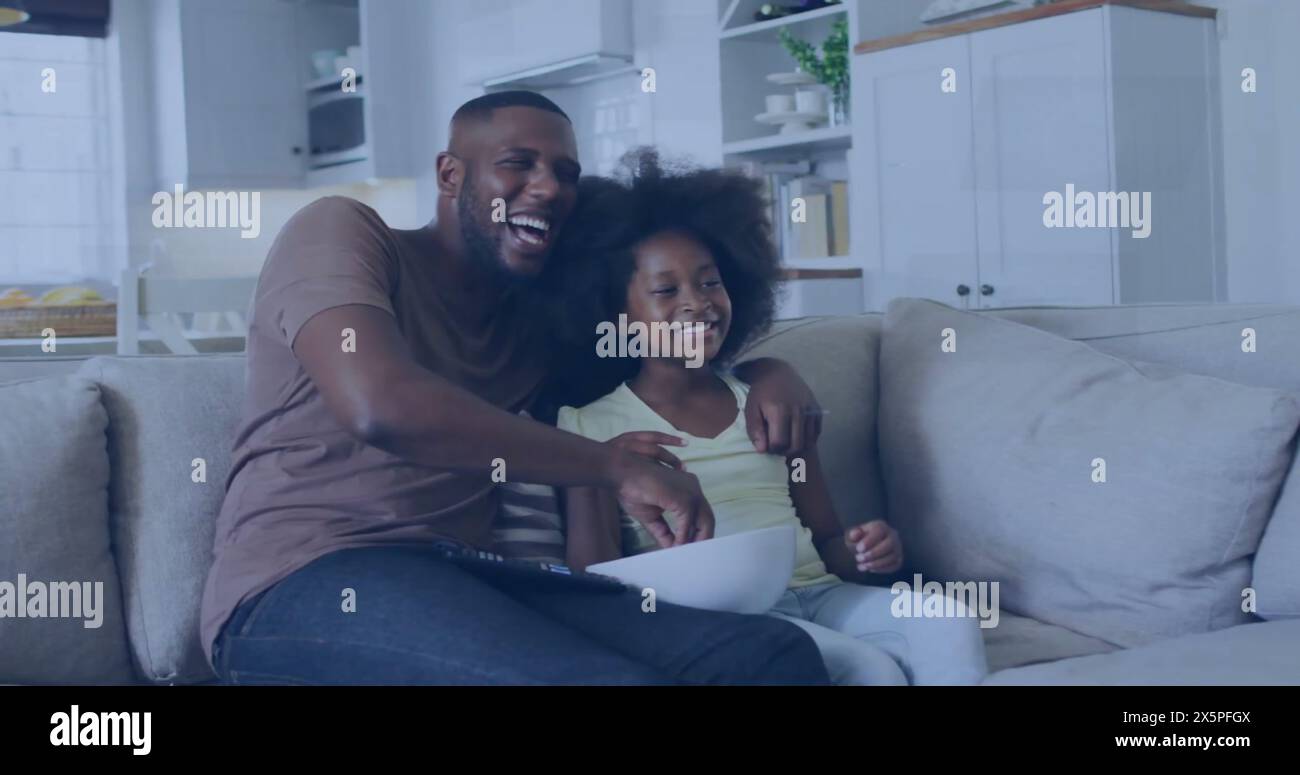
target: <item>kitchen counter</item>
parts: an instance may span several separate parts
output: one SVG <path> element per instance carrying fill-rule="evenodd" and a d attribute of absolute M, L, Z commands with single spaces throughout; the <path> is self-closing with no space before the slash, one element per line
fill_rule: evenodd
<path fill-rule="evenodd" d="M 989 29 L 1110 5 L 1123 6 L 1153 11 L 1205 18 L 1216 18 L 1217 9 L 1195 5 L 1177 0 L 1061 0 L 1059 2 L 992 15 L 964 21 L 939 25 L 905 34 L 892 36 L 861 42 L 854 47 L 854 54 L 862 54 Z"/>

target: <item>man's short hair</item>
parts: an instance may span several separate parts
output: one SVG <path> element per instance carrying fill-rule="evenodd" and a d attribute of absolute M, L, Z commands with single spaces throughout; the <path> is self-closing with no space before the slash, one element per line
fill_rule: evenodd
<path fill-rule="evenodd" d="M 458 108 L 452 118 L 452 123 L 457 124 L 470 119 L 485 121 L 490 119 L 493 111 L 500 108 L 515 107 L 530 107 L 555 113 L 572 122 L 561 108 L 548 98 L 538 93 L 524 90 L 511 90 L 486 94 L 468 101 Z"/>

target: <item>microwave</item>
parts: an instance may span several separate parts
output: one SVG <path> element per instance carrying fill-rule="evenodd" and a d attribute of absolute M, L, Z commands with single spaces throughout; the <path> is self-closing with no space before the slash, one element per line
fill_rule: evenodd
<path fill-rule="evenodd" d="M 338 88 L 311 92 L 308 96 L 308 121 L 309 149 L 308 164 L 311 169 L 319 169 L 367 159 L 368 153 L 366 143 L 364 113 L 364 90 L 358 78 L 356 91 L 343 91 Z"/>

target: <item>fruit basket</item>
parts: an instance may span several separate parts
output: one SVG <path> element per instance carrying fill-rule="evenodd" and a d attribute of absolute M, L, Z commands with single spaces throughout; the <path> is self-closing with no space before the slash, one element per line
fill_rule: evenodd
<path fill-rule="evenodd" d="M 36 305 L 17 307 L 0 307 L 0 338 L 41 338 L 45 329 L 53 329 L 58 337 L 72 337 L 114 336 L 116 332 L 116 304 L 111 301 L 73 305 Z"/>
<path fill-rule="evenodd" d="M 42 338 L 44 329 L 53 329 L 57 336 L 73 337 L 114 336 L 116 332 L 116 303 L 102 299 L 96 292 L 77 287 L 67 287 L 49 292 L 39 300 L 33 299 L 20 289 L 10 289 L 0 294 L 0 339 L 13 339 Z"/>

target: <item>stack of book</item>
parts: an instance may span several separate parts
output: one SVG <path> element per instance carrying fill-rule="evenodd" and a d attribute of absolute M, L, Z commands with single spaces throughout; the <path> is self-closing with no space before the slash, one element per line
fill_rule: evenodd
<path fill-rule="evenodd" d="M 753 163 L 742 166 L 746 173 L 763 181 L 766 194 L 771 207 L 770 216 L 774 236 L 785 262 L 849 255 L 847 181 L 823 178 L 812 173 L 809 162 L 783 163 Z"/>

